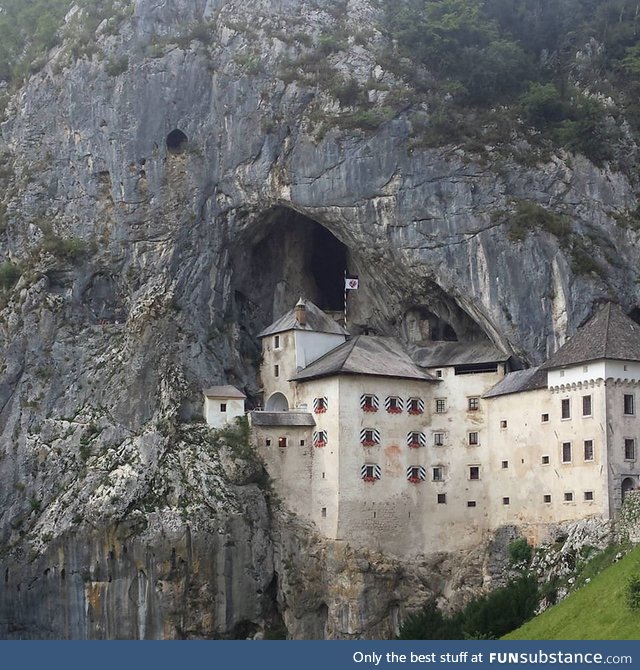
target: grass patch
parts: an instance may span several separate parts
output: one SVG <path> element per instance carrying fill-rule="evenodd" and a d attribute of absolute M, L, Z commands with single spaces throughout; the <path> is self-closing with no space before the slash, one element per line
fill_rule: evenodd
<path fill-rule="evenodd" d="M 640 632 L 640 620 L 636 612 L 631 611 L 627 605 L 627 596 L 628 584 L 640 571 L 640 548 L 636 548 L 623 558 L 592 578 L 591 582 L 569 596 L 564 600 L 504 637 L 503 639 L 520 639 L 537 640 L 556 639 L 560 640 L 637 639 Z M 595 575 L 598 569 L 614 559 L 620 547 L 611 547 L 588 563 L 580 576 Z"/>

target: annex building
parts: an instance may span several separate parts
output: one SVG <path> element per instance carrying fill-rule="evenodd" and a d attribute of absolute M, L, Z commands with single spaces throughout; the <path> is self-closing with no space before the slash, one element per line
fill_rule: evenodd
<path fill-rule="evenodd" d="M 524 526 L 533 542 L 543 536 L 547 524 L 591 516 L 613 518 L 626 493 L 639 483 L 637 398 L 640 375 L 640 327 L 616 305 L 606 304 L 541 367 L 512 371 L 510 355 L 487 343 L 436 342 L 413 350 L 411 357 L 395 338 L 361 335 L 352 337 L 333 319 L 309 301 L 304 300 L 262 332 L 264 409 L 250 413 L 253 439 L 280 496 L 293 511 L 313 522 L 324 536 L 407 558 L 418 554 L 472 547 L 504 523 Z"/>

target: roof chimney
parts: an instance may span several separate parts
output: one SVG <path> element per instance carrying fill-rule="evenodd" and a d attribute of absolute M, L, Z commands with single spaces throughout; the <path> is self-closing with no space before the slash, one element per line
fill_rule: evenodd
<path fill-rule="evenodd" d="M 301 297 L 296 305 L 294 311 L 295 317 L 297 324 L 304 327 L 306 324 L 306 306 L 304 301 Z"/>

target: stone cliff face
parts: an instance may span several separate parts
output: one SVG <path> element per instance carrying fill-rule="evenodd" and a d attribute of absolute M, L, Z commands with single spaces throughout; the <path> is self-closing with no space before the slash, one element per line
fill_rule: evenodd
<path fill-rule="evenodd" d="M 629 310 L 640 304 L 637 231 L 618 222 L 638 205 L 633 183 L 621 173 L 563 153 L 529 168 L 489 146 L 479 155 L 455 146 L 420 148 L 410 114 L 399 113 L 374 128 L 347 127 L 340 119 L 368 118 L 345 106 L 320 74 L 321 65 L 335 78 L 354 77 L 376 109 L 401 83 L 378 62 L 384 40 L 376 28 L 376 10 L 364 0 L 345 2 L 198 0 L 136 0 L 117 25 L 105 21 L 96 32 L 97 51 L 76 59 L 71 27 L 66 41 L 12 98 L 2 130 L 4 223 L 0 235 L 0 258 L 20 268 L 17 284 L 3 290 L 0 320 L 0 539 L 4 576 L 0 635 L 19 637 L 132 637 L 243 636 L 276 624 L 281 614 L 294 637 L 390 635 L 403 606 L 428 594 L 451 596 L 453 585 L 481 586 L 486 558 L 480 548 L 464 574 L 453 575 L 446 558 L 414 569 L 326 545 L 276 507 L 272 513 L 257 470 L 226 452 L 198 422 L 201 388 L 227 382 L 256 395 L 257 332 L 303 294 L 330 310 L 340 308 L 342 271 L 359 273 L 362 289 L 350 296 L 351 326 L 420 341 L 436 322 L 446 322 L 461 339 L 489 338 L 530 362 L 540 361 L 605 298 L 619 299 Z M 562 235 L 538 226 L 525 236 L 510 235 L 509 211 L 522 200 L 565 216 L 571 229 Z M 598 271 L 581 275 L 575 251 L 596 259 Z M 340 45 L 317 51 L 336 31 L 343 35 Z M 82 20 L 81 12 L 69 13 L 68 26 Z"/>

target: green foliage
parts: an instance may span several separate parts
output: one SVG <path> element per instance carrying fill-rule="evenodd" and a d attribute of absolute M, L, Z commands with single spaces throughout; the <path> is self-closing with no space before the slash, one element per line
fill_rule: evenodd
<path fill-rule="evenodd" d="M 109 75 L 114 77 L 126 72 L 129 66 L 129 59 L 127 55 L 122 55 L 120 56 L 115 56 L 109 59 L 105 64 L 105 72 Z"/>
<path fill-rule="evenodd" d="M 20 270 L 17 264 L 10 261 L 6 261 L 1 263 L 0 264 L 0 289 L 8 289 L 12 288 L 20 276 Z"/>
<path fill-rule="evenodd" d="M 507 585 L 475 599 L 468 604 L 462 612 L 449 616 L 443 614 L 433 601 L 426 604 L 421 612 L 407 618 L 401 625 L 399 639 L 494 639 L 518 627 L 533 616 L 539 600 L 537 581 L 532 577 L 524 576 Z"/>
<path fill-rule="evenodd" d="M 233 423 L 215 432 L 215 439 L 218 446 L 226 445 L 232 449 L 236 456 L 247 460 L 253 458 L 254 454 L 250 441 L 251 433 L 247 416 L 236 417 Z"/>
<path fill-rule="evenodd" d="M 523 563 L 527 564 L 531 561 L 532 553 L 532 548 L 525 538 L 518 538 L 510 543 L 508 547 L 509 558 L 512 564 Z"/>
<path fill-rule="evenodd" d="M 89 245 L 81 239 L 72 237 L 68 238 L 59 237 L 51 233 L 44 236 L 40 246 L 41 251 L 49 253 L 58 258 L 71 262 L 77 262 L 89 252 Z"/>
<path fill-rule="evenodd" d="M 554 235 L 561 241 L 565 241 L 570 232 L 570 226 L 567 218 L 546 209 L 533 201 L 519 200 L 516 204 L 514 212 L 508 213 L 501 211 L 496 211 L 492 217 L 494 221 L 506 220 L 509 226 L 508 238 L 514 241 L 523 240 L 531 231 L 537 228 L 545 230 Z"/>
<path fill-rule="evenodd" d="M 626 595 L 627 605 L 630 610 L 637 612 L 640 608 L 640 574 L 635 574 L 628 581 L 626 589 Z"/>

